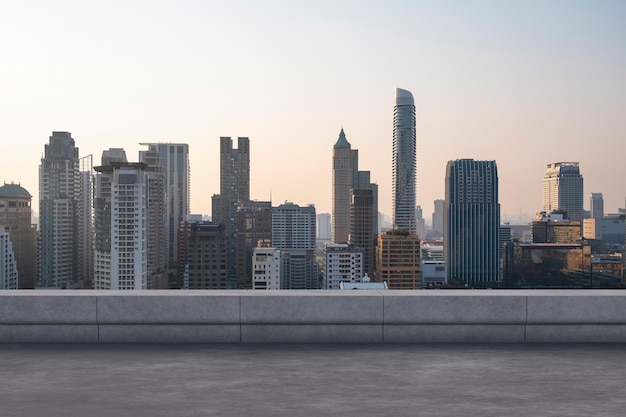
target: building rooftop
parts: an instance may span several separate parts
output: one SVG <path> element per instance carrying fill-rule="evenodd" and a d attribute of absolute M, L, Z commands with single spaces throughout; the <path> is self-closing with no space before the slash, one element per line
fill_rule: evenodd
<path fill-rule="evenodd" d="M 29 192 L 25 189 L 19 184 L 9 183 L 11 184 L 4 183 L 4 185 L 0 187 L 0 197 L 32 197 Z"/>

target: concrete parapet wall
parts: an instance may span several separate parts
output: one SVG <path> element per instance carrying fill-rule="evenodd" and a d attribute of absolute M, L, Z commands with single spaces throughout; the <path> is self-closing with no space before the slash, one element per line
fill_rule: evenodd
<path fill-rule="evenodd" d="M 62 291 L 50 290 L 22 291 L 0 291 L 0 343 L 335 343 L 465 343 L 514 343 L 591 342 L 626 343 L 626 290 L 468 290 L 384 291 L 153 291 Z"/>

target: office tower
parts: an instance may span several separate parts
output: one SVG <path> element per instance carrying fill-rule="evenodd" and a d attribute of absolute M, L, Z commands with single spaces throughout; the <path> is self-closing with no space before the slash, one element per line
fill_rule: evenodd
<path fill-rule="evenodd" d="M 287 203 L 272 208 L 272 246 L 281 251 L 281 289 L 320 289 L 319 268 L 315 259 L 315 246 L 316 214 L 314 206 L 301 207 L 295 204 Z"/>
<path fill-rule="evenodd" d="M 419 289 L 421 285 L 420 282 L 420 261 L 421 257 L 420 250 L 420 241 L 417 235 L 404 229 L 393 228 L 378 236 L 378 242 L 376 250 L 376 262 L 375 281 L 380 282 L 387 282 L 388 289 Z"/>
<path fill-rule="evenodd" d="M 590 205 L 591 217 L 595 219 L 603 219 L 604 215 L 604 202 L 602 193 L 591 193 L 591 201 Z"/>
<path fill-rule="evenodd" d="M 350 236 L 349 243 L 362 251 L 362 265 L 363 273 L 373 277 L 375 266 L 375 249 L 377 241 L 377 216 L 375 216 L 374 203 L 374 190 L 370 189 L 356 189 L 352 191 L 352 198 L 350 218 Z"/>
<path fill-rule="evenodd" d="M 317 239 L 321 241 L 329 241 L 331 237 L 331 213 L 319 213 L 317 216 L 317 221 L 318 225 L 317 232 Z"/>
<path fill-rule="evenodd" d="M 423 212 L 422 207 L 418 205 L 416 208 L 416 223 L 417 233 L 418 237 L 423 238 L 425 237 L 426 231 L 425 219 L 423 217 Z"/>
<path fill-rule="evenodd" d="M 236 221 L 236 270 L 237 288 L 243 288 L 247 289 L 252 288 L 252 269 L 253 250 L 257 245 L 259 241 L 270 241 L 271 237 L 272 211 L 271 202 L 259 201 L 239 201 L 237 204 Z"/>
<path fill-rule="evenodd" d="M 161 159 L 161 165 L 164 169 L 167 205 L 167 217 L 168 225 L 167 229 L 168 237 L 168 257 L 169 266 L 172 270 L 169 278 L 173 281 L 175 274 L 173 271 L 177 266 L 177 256 L 179 224 L 186 220 L 187 216 L 190 212 L 190 176 L 189 153 L 189 145 L 182 143 L 141 143 L 141 145 L 148 146 L 148 151 L 157 151 Z M 170 282 L 171 286 L 177 286 L 175 282 Z"/>
<path fill-rule="evenodd" d="M 0 189 L 0 230 L 6 230 L 9 234 L 17 265 L 19 278 L 19 289 L 31 289 L 35 287 L 37 276 L 37 230 L 36 226 L 32 224 L 31 215 L 31 196 L 29 192 L 18 184 L 11 183 L 9 184 L 5 183 Z"/>
<path fill-rule="evenodd" d="M 557 211 L 566 213 L 566 218 L 572 221 L 582 221 L 584 213 L 583 208 L 583 178 L 579 171 L 579 162 L 557 162 L 548 164 L 546 174 L 543 180 L 543 206 L 542 210 L 548 214 Z"/>
<path fill-rule="evenodd" d="M 212 196 L 212 221 L 216 223 L 223 223 L 228 241 L 228 274 L 231 286 L 236 287 L 236 214 L 238 201 L 250 201 L 250 154 L 249 137 L 238 137 L 237 148 L 234 149 L 231 137 L 220 137 L 220 194 Z"/>
<path fill-rule="evenodd" d="M 332 203 L 332 218 L 331 241 L 334 243 L 346 243 L 348 239 L 350 223 L 350 192 L 355 186 L 358 180 L 358 150 L 352 150 L 349 142 L 347 140 L 343 128 L 340 131 L 339 137 L 333 148 L 333 153 L 332 190 L 333 194 Z"/>
<path fill-rule="evenodd" d="M 148 280 L 147 243 L 148 236 L 147 229 L 148 219 L 147 215 L 148 185 L 147 165 L 143 163 L 135 163 L 127 162 L 124 150 L 117 148 L 103 152 L 102 165 L 96 167 L 94 204 L 95 210 L 95 260 L 94 289 L 127 290 L 146 289 Z"/>
<path fill-rule="evenodd" d="M 45 148 L 39 171 L 39 208 L 40 212 L 39 227 L 39 277 L 38 286 L 48 288 L 66 288 L 75 286 L 77 279 L 77 262 L 78 246 L 76 221 L 78 197 L 80 193 L 79 150 L 69 132 L 53 132 Z"/>
<path fill-rule="evenodd" d="M 252 289 L 257 290 L 276 290 L 281 289 L 281 261 L 280 250 L 272 247 L 256 247 L 253 251 L 253 276 Z"/>
<path fill-rule="evenodd" d="M 18 268 L 11 240 L 10 232 L 0 225 L 0 290 L 18 289 Z"/>
<path fill-rule="evenodd" d="M 227 265 L 228 238 L 225 233 L 225 225 L 211 222 L 199 221 L 192 221 L 188 223 L 188 241 L 187 276 L 189 289 L 226 289 L 231 287 L 229 281 Z"/>
<path fill-rule="evenodd" d="M 78 278 L 83 284 L 83 288 L 93 288 L 95 242 L 94 241 L 94 224 L 93 201 L 94 176 L 93 173 L 93 159 L 92 154 L 79 159 L 80 187 L 77 208 L 76 226 L 77 226 L 78 257 L 77 261 L 78 265 Z"/>
<path fill-rule="evenodd" d="M 444 258 L 447 264 L 449 281 L 455 281 L 467 284 L 495 282 L 499 280 L 500 210 L 498 199 L 498 184 L 497 167 L 495 161 L 478 161 L 471 159 L 448 161 L 446 172 L 446 200 L 444 230 Z"/>
<path fill-rule="evenodd" d="M 170 250 L 169 241 L 169 235 L 168 202 L 166 189 L 166 171 L 161 157 L 157 149 L 148 150 L 139 152 L 139 162 L 146 164 L 147 192 L 147 205 L 146 209 L 147 227 L 147 266 L 148 270 L 147 289 L 170 289 L 168 271 L 170 263 L 169 254 Z M 174 234 L 177 243 L 181 239 L 177 230 Z M 182 284 L 178 283 L 173 287 L 180 288 Z"/>
<path fill-rule="evenodd" d="M 434 211 L 432 217 L 432 227 L 433 231 L 438 232 L 438 234 L 443 234 L 444 214 L 445 204 L 445 200 L 441 199 L 437 199 L 433 201 L 434 205 Z"/>
<path fill-rule="evenodd" d="M 363 251 L 355 246 L 343 243 L 345 244 L 328 244 L 324 245 L 323 283 L 322 288 L 332 290 L 332 289 L 339 290 L 341 282 L 351 282 L 349 283 L 361 282 L 364 276 L 363 265 Z"/>
<path fill-rule="evenodd" d="M 407 230 L 413 234 L 417 233 L 416 217 L 415 213 L 416 203 L 416 128 L 415 109 L 413 96 L 409 91 L 397 88 L 394 111 L 393 132 L 392 175 L 392 199 L 393 221 L 394 227 Z"/>

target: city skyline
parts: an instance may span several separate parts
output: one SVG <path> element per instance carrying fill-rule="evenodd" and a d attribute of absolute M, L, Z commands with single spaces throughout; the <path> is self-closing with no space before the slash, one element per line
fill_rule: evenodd
<path fill-rule="evenodd" d="M 423 207 L 425 219 L 430 219 L 434 200 L 444 198 L 445 163 L 460 158 L 498 161 L 502 221 L 515 214 L 531 215 L 541 209 L 541 185 L 547 163 L 577 161 L 584 179 L 584 207 L 587 211 L 591 192 L 603 193 L 606 214 L 625 206 L 626 186 L 614 179 L 626 177 L 626 165 L 622 163 L 626 125 L 622 113 L 626 105 L 626 24 L 626 5 L 619 2 L 533 2 L 511 5 L 486 2 L 432 4 L 393 2 L 377 5 L 347 2 L 297 6 L 287 3 L 210 5 L 191 2 L 90 5 L 64 1 L 52 4 L 2 6 L 0 36 L 15 40 L 5 46 L 0 78 L 0 119 L 3 144 L 15 144 L 19 151 L 0 154 L 0 182 L 17 182 L 34 196 L 38 195 L 37 169 L 44 144 L 52 131 L 70 131 L 82 158 L 90 154 L 97 160 L 108 147 L 124 148 L 132 162 L 145 142 L 189 143 L 192 213 L 211 214 L 210 196 L 219 191 L 219 136 L 250 137 L 250 198 L 279 204 L 288 200 L 300 205 L 315 204 L 317 213 L 331 212 L 332 146 L 341 127 L 379 187 L 379 210 L 391 217 L 391 155 L 394 88 L 412 91 L 416 107 L 417 155 L 416 203 Z M 33 209 L 39 212 L 38 200 L 33 198 Z M 304 153 L 306 158 L 285 158 Z"/>

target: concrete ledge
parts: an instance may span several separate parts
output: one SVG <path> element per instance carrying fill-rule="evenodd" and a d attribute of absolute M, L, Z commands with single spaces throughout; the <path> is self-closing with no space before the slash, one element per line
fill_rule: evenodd
<path fill-rule="evenodd" d="M 115 291 L 19 291 L 0 291 L 0 343 L 304 343 L 428 343 L 432 342 L 467 343 L 528 343 L 581 342 L 626 343 L 626 290 L 510 290 L 348 291 Z"/>

